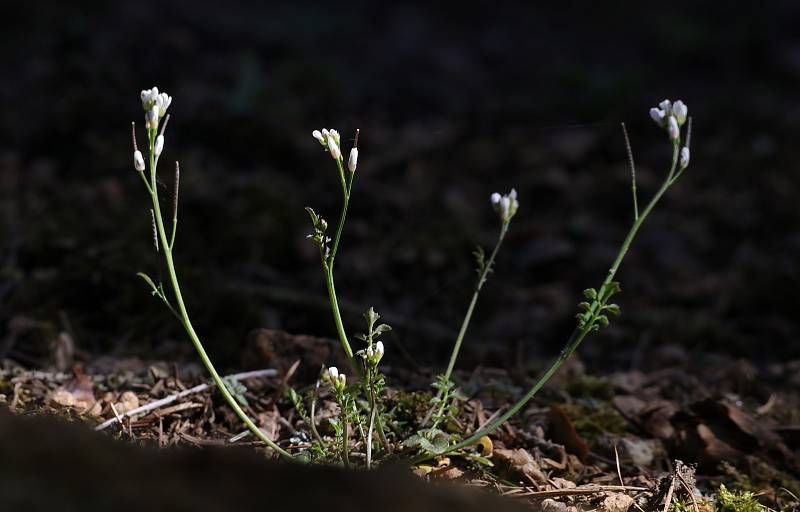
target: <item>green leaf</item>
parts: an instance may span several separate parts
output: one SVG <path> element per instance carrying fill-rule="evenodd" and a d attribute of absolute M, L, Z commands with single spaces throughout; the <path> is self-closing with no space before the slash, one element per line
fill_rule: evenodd
<path fill-rule="evenodd" d="M 382 334 L 382 333 L 391 331 L 393 329 L 387 324 L 380 324 L 375 328 L 373 332 L 375 336 Z"/>
<path fill-rule="evenodd" d="M 305 210 L 308 214 L 314 227 L 316 227 L 317 226 L 319 221 L 319 217 L 311 207 L 305 207 Z"/>
<path fill-rule="evenodd" d="M 142 272 L 138 272 L 136 275 L 142 278 L 152 289 L 155 293 L 158 293 L 158 289 L 157 287 L 151 278 L 146 274 Z"/>

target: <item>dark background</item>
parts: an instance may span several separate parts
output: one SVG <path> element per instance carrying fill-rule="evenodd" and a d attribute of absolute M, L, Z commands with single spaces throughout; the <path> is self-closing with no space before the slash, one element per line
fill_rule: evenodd
<path fill-rule="evenodd" d="M 346 140 L 360 127 L 361 158 L 336 274 L 349 332 L 362 330 L 360 312 L 372 304 L 395 328 L 387 344 L 394 365 L 443 365 L 472 290 L 474 245 L 491 246 L 498 226 L 488 200 L 490 193 L 516 187 L 522 204 L 479 304 L 460 364 L 533 368 L 558 351 L 573 326 L 580 289 L 599 285 L 631 220 L 629 174 L 619 122 L 627 122 L 634 149 L 643 203 L 668 170 L 670 148 L 664 132 L 649 120 L 648 109 L 664 98 L 684 99 L 694 120 L 691 167 L 649 219 L 620 271 L 622 317 L 579 350 L 593 372 L 632 367 L 647 369 L 709 353 L 722 359 L 746 358 L 758 364 L 798 357 L 797 313 L 800 175 L 796 166 L 800 95 L 800 44 L 797 3 L 628 3 L 624 7 L 592 2 L 520 6 L 498 2 L 478 7 L 426 7 L 410 5 L 176 1 L 172 2 L 7 2 L 2 22 L 0 102 L 0 355 L 30 366 L 48 365 L 47 344 L 61 331 L 71 332 L 82 359 L 104 354 L 194 361 L 193 350 L 180 327 L 134 274 L 141 269 L 156 277 L 159 258 L 152 252 L 147 194 L 131 166 L 130 120 L 144 126 L 138 91 L 156 85 L 173 96 L 164 162 L 182 161 L 181 214 L 175 254 L 185 297 L 199 333 L 222 366 L 236 367 L 248 333 L 260 326 L 334 338 L 317 249 L 304 238 L 310 229 L 303 207 L 310 204 L 332 222 L 340 205 L 336 168 L 309 133 L 317 127 L 337 128 Z M 162 182 L 171 189 L 171 166 L 162 164 Z"/>

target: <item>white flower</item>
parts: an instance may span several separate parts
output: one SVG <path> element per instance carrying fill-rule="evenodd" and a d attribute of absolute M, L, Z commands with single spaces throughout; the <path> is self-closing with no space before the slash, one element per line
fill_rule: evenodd
<path fill-rule="evenodd" d="M 156 157 L 160 156 L 163 150 L 164 144 L 164 136 L 162 135 L 158 135 L 155 142 L 154 149 L 154 153 Z"/>
<path fill-rule="evenodd" d="M 679 126 L 682 126 L 685 122 L 687 118 L 688 112 L 688 107 L 681 100 L 677 100 L 672 106 L 672 114 L 675 116 Z"/>
<path fill-rule="evenodd" d="M 158 106 L 154 103 L 150 109 L 145 115 L 145 125 L 147 129 L 157 129 L 160 115 L 159 113 L 160 111 Z"/>
<path fill-rule="evenodd" d="M 358 153 L 358 149 L 354 147 L 351 149 L 348 161 L 348 168 L 350 172 L 355 172 L 357 167 Z"/>
<path fill-rule="evenodd" d="M 156 100 L 159 94 L 158 87 L 153 87 L 152 89 L 142 90 L 140 94 L 143 108 L 143 110 L 148 111 L 152 107 Z"/>
<path fill-rule="evenodd" d="M 690 159 L 690 151 L 688 147 L 685 146 L 681 149 L 680 154 L 680 164 L 681 168 L 685 168 L 688 167 Z"/>
<path fill-rule="evenodd" d="M 325 128 L 324 127 L 321 131 L 322 136 L 323 136 L 326 140 L 329 134 L 329 131 Z"/>
<path fill-rule="evenodd" d="M 376 364 L 378 363 L 383 356 L 385 351 L 383 342 L 381 341 L 377 341 L 375 345 L 375 349 L 374 351 L 376 359 Z"/>
<path fill-rule="evenodd" d="M 155 104 L 159 109 L 159 117 L 163 117 L 165 114 L 167 109 L 171 104 L 173 98 L 166 93 L 159 93 L 155 98 Z"/>
<path fill-rule="evenodd" d="M 332 382 L 336 381 L 339 377 L 339 373 L 338 368 L 334 366 L 335 367 L 330 367 L 328 370 L 328 374 Z"/>
<path fill-rule="evenodd" d="M 667 114 L 671 113 L 672 105 L 671 101 L 667 99 L 666 99 L 659 103 L 659 105 L 660 109 L 664 111 L 666 115 Z"/>
<path fill-rule="evenodd" d="M 324 145 L 325 143 L 323 137 L 323 136 L 320 130 L 315 130 L 312 132 L 312 136 L 320 142 L 320 144 Z"/>
<path fill-rule="evenodd" d="M 668 119 L 667 128 L 670 139 L 674 141 L 678 140 L 679 136 L 680 136 L 680 132 L 677 119 L 671 115 Z"/>
<path fill-rule="evenodd" d="M 135 150 L 133 155 L 134 161 L 134 166 L 137 171 L 144 171 L 145 167 L 145 163 L 141 151 Z"/>
<path fill-rule="evenodd" d="M 340 145 L 340 136 L 337 130 L 333 129 L 329 130 L 329 135 L 334 138 L 335 142 L 336 142 L 337 146 Z"/>
<path fill-rule="evenodd" d="M 507 195 L 501 195 L 498 193 L 493 193 L 491 197 L 491 201 L 495 209 L 499 214 L 502 221 L 505 222 L 509 222 L 516 212 L 519 205 L 517 198 L 517 193 L 515 189 L 512 189 Z"/>
<path fill-rule="evenodd" d="M 338 386 L 343 390 L 346 385 L 346 375 L 344 374 L 340 374 L 339 377 L 338 382 Z"/>
<path fill-rule="evenodd" d="M 654 122 L 662 126 L 666 113 L 662 110 L 654 107 L 650 109 L 650 115 Z"/>
<path fill-rule="evenodd" d="M 330 153 L 333 159 L 338 161 L 341 156 L 341 153 L 337 142 L 332 134 L 336 130 L 332 130 L 327 137 L 327 146 Z"/>

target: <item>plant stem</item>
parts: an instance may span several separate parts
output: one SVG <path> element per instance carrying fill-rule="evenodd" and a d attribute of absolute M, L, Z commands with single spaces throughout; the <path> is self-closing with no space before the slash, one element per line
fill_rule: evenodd
<path fill-rule="evenodd" d="M 336 329 L 340 342 L 353 370 L 360 376 L 361 370 L 354 358 L 353 352 L 344 327 L 336 293 L 333 272 L 333 265 L 335 257 L 337 253 L 345 221 L 350 198 L 350 193 L 354 176 L 355 173 L 349 173 L 349 178 L 346 182 L 341 157 L 336 160 L 341 180 L 343 195 L 343 204 L 339 222 L 330 255 L 326 259 L 323 254 L 323 268 L 326 279 L 326 284 L 335 324 Z"/>
<path fill-rule="evenodd" d="M 574 352 L 591 330 L 591 323 L 587 323 L 585 327 L 576 327 L 573 331 L 561 352 L 557 358 L 527 393 L 506 412 L 474 433 L 466 439 L 450 447 L 438 454 L 422 454 L 412 459 L 412 464 L 416 464 L 436 456 L 443 455 L 472 445 L 485 435 L 490 434 L 521 410 Z M 610 284 L 613 280 L 638 231 L 645 220 L 666 191 L 674 182 L 673 177 L 678 160 L 680 142 L 676 140 L 673 144 L 673 151 L 672 162 L 669 174 L 659 189 L 645 208 L 634 222 L 623 242 L 617 256 L 604 281 L 604 285 Z"/>
<path fill-rule="evenodd" d="M 464 338 L 475 308 L 481 290 L 487 279 L 488 275 L 492 268 L 497 254 L 508 230 L 509 221 L 503 221 L 498 239 L 489 258 L 485 263 L 480 273 L 470 302 L 455 342 L 453 350 L 444 377 L 445 382 L 449 382 Z M 441 401 L 436 416 L 439 417 L 448 403 L 440 389 L 435 396 Z M 436 405 L 428 411 L 428 412 L 420 425 L 426 425 L 434 413 Z"/>
<path fill-rule="evenodd" d="M 154 156 L 153 148 L 156 130 L 149 130 L 150 191 L 156 225 L 180 317 L 181 322 L 190 338 L 204 365 L 218 388 L 229 405 L 255 436 L 261 440 L 285 459 L 294 460 L 291 454 L 281 448 L 264 434 L 242 409 L 227 387 L 211 361 L 193 327 L 183 300 L 178 280 L 172 255 L 172 250 L 168 241 L 161 214 L 156 181 L 156 170 L 158 158 Z"/>
<path fill-rule="evenodd" d="M 481 290 L 487 279 L 487 277 L 493 266 L 497 254 L 507 232 L 509 224 L 509 221 L 503 221 L 501 227 L 499 237 L 489 258 L 485 263 L 477 281 L 474 292 L 457 336 L 445 375 L 445 380 L 449 381 L 451 376 L 464 338 L 476 305 Z"/>

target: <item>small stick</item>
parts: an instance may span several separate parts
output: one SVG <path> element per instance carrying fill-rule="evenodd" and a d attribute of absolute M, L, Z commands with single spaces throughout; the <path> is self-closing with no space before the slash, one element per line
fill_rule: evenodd
<path fill-rule="evenodd" d="M 614 449 L 617 473 L 620 481 L 621 486 L 625 486 L 625 484 L 621 473 L 619 457 L 617 447 L 615 443 L 614 448 Z"/>
<path fill-rule="evenodd" d="M 692 490 L 689 487 L 682 475 L 678 472 L 676 472 L 676 475 L 692 501 L 693 507 L 696 512 L 700 512 Z"/>
<path fill-rule="evenodd" d="M 646 491 L 650 489 L 643 487 L 624 486 L 608 485 L 590 485 L 573 488 L 565 489 L 557 489 L 538 491 L 531 491 L 525 495 L 526 497 L 539 498 L 594 494 L 601 492 L 612 492 L 616 491 L 621 492 L 633 491 L 637 492 Z"/>
<path fill-rule="evenodd" d="M 676 480 L 675 476 L 673 476 L 673 478 L 665 499 L 665 505 L 663 509 L 663 512 L 667 512 L 671 503 L 675 486 Z"/>
<path fill-rule="evenodd" d="M 95 427 L 95 431 L 101 431 L 114 424 L 122 421 L 122 417 L 131 417 L 140 414 L 152 411 L 186 396 L 204 391 L 212 386 L 210 384 L 204 383 L 147 404 L 126 412 L 121 417 L 118 415 L 114 418 L 108 420 Z M 266 369 L 234 374 L 224 378 L 237 381 L 261 377 L 271 377 L 277 375 L 277 370 L 273 369 Z"/>

